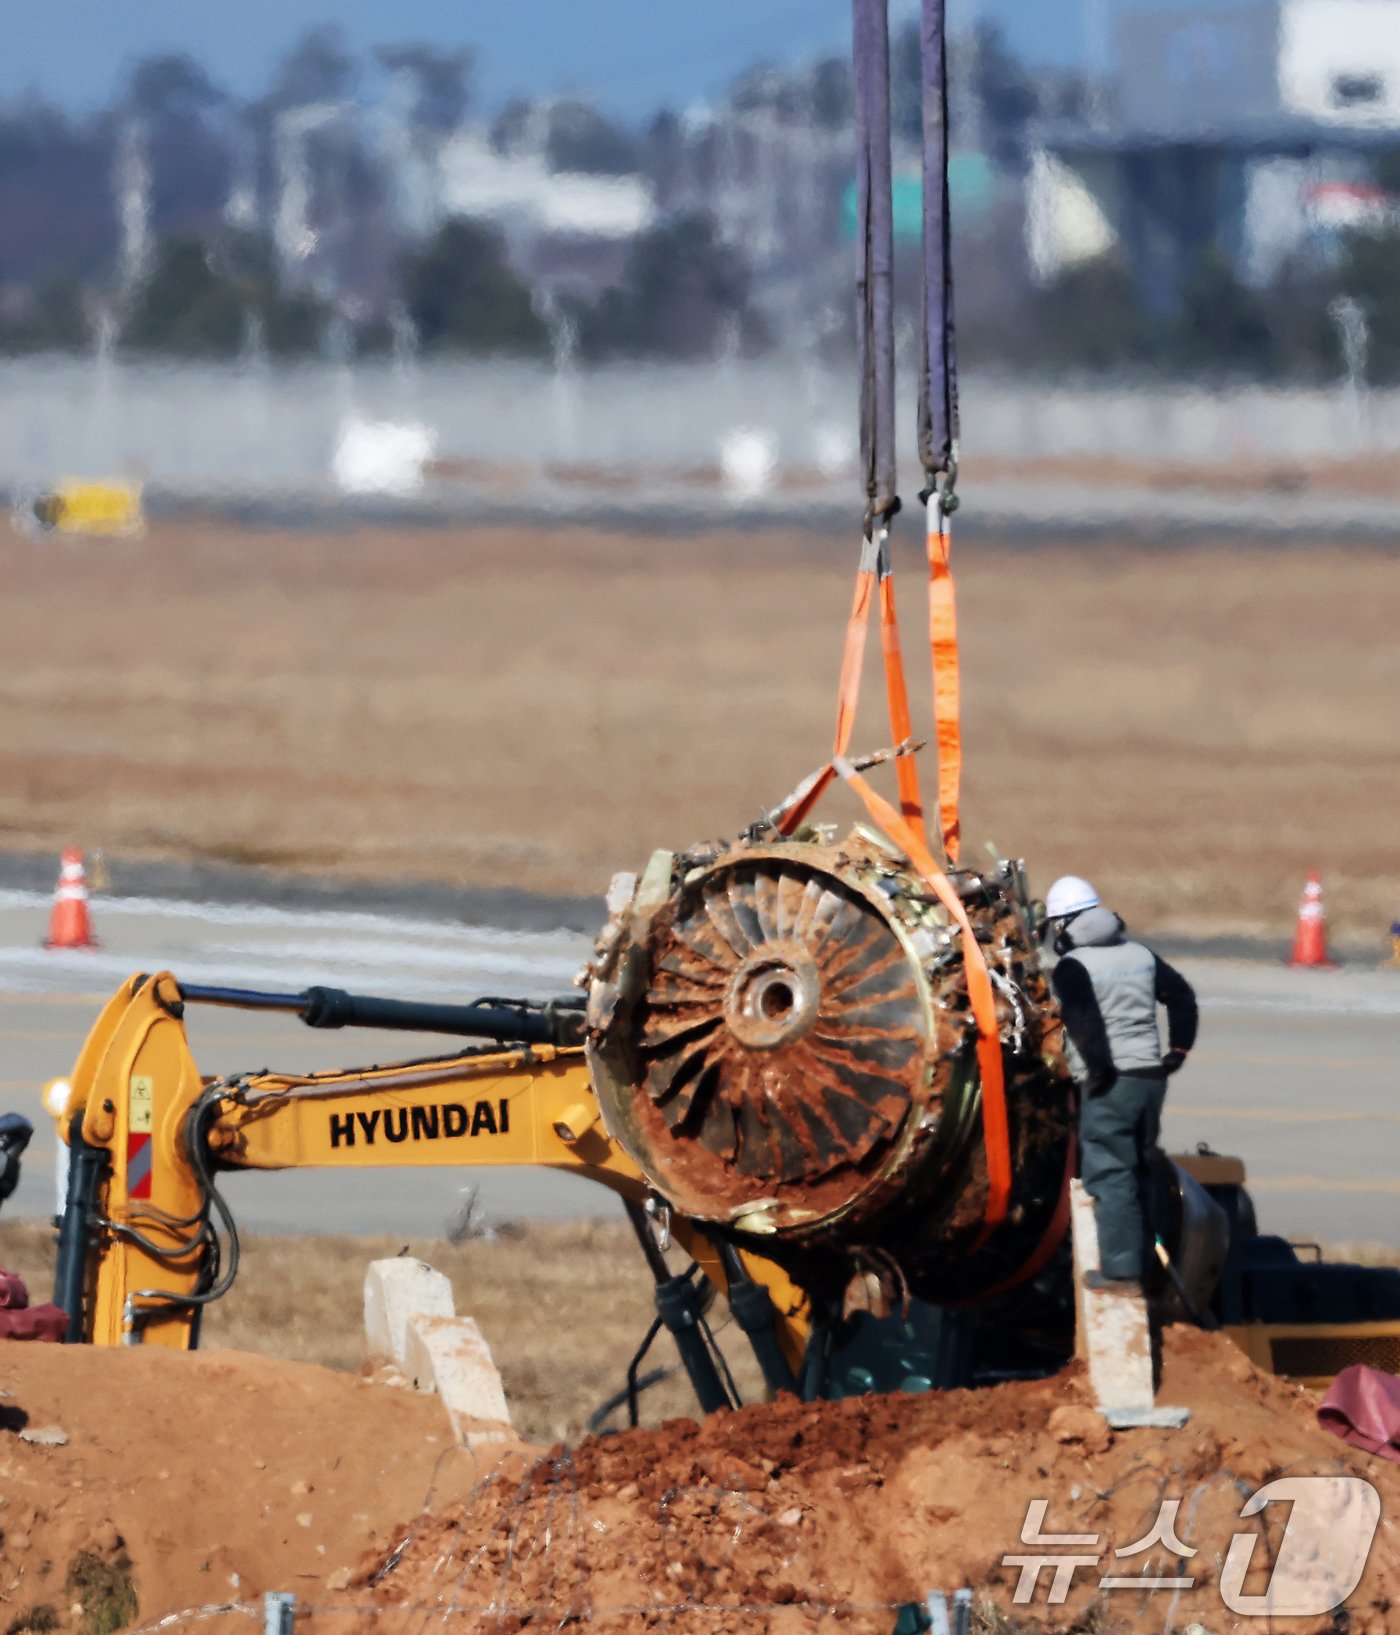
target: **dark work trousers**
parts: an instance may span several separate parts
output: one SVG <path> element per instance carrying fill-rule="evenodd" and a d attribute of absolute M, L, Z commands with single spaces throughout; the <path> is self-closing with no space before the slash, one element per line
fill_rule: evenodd
<path fill-rule="evenodd" d="M 1094 1201 L 1102 1275 L 1115 1279 L 1139 1279 L 1143 1276 L 1149 1224 L 1151 1158 L 1159 1140 L 1161 1115 L 1166 1091 L 1166 1077 L 1120 1074 L 1110 1090 L 1098 1095 L 1083 1093 L 1080 1123 L 1082 1178 Z"/>

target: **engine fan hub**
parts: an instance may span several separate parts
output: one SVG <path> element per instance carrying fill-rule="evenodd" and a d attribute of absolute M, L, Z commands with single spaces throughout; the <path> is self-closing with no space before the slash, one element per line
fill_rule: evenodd
<path fill-rule="evenodd" d="M 854 861 L 834 848 L 786 844 L 736 850 L 676 881 L 643 926 L 630 911 L 618 931 L 630 947 L 628 992 L 618 995 L 608 1025 L 594 1032 L 594 1070 L 606 1116 L 679 1204 L 733 1217 L 778 1197 L 803 1216 L 815 1207 L 839 1208 L 868 1184 L 870 1167 L 886 1161 L 938 1097 L 926 1065 L 940 1030 L 910 931 L 879 882 L 893 871 L 890 859 Z M 610 987 L 594 987 L 595 1022 Z"/>
<path fill-rule="evenodd" d="M 752 1050 L 775 1050 L 808 1034 L 818 1019 L 822 996 L 821 980 L 815 961 L 805 949 L 776 947 L 769 952 L 751 955 L 737 970 L 729 986 L 724 1005 L 724 1020 L 735 1039 Z"/>

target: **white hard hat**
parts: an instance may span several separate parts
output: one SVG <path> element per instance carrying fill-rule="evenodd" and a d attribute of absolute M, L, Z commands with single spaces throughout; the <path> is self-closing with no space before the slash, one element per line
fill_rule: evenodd
<path fill-rule="evenodd" d="M 1094 887 L 1082 878 L 1070 876 L 1059 879 L 1051 886 L 1045 902 L 1047 918 L 1051 920 L 1066 919 L 1100 905 L 1100 898 Z"/>

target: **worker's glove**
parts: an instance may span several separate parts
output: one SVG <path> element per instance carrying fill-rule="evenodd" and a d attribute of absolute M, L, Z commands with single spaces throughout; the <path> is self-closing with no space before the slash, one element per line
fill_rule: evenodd
<path fill-rule="evenodd" d="M 1164 1056 L 1162 1060 L 1162 1066 L 1168 1078 L 1178 1072 L 1186 1063 L 1188 1054 L 1185 1050 L 1177 1049 L 1171 1049 Z"/>

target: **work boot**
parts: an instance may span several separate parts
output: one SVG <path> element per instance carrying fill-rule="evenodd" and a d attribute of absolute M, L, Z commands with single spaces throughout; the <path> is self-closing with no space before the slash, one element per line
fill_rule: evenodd
<path fill-rule="evenodd" d="M 1094 1292 L 1102 1292 L 1140 1298 L 1142 1294 L 1142 1286 L 1140 1280 L 1133 1278 L 1111 1278 L 1099 1271 L 1086 1272 L 1082 1280 L 1084 1288 Z"/>

